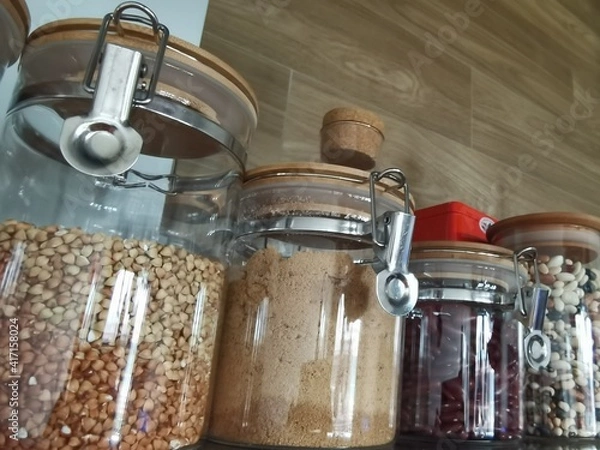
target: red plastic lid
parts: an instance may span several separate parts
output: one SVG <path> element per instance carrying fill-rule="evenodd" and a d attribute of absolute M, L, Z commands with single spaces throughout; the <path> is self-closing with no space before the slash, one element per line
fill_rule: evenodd
<path fill-rule="evenodd" d="M 417 210 L 415 214 L 417 218 L 415 228 L 414 241 L 443 240 L 469 242 L 487 242 L 486 231 L 496 220 L 485 213 L 460 202 L 455 201 Z"/>

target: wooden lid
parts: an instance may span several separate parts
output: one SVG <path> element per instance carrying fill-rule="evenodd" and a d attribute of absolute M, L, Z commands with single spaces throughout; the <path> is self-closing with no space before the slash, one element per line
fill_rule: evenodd
<path fill-rule="evenodd" d="M 553 255 L 560 254 L 567 258 L 585 263 L 589 262 L 597 258 L 600 247 L 600 218 L 588 214 L 565 212 L 553 212 L 549 213 L 540 213 L 517 216 L 502 220 L 491 226 L 487 232 L 488 240 L 494 244 L 506 245 L 533 246 L 537 247 L 539 253 Z"/>
<path fill-rule="evenodd" d="M 182 104 L 202 114 L 214 122 L 218 124 L 220 123 L 215 110 L 203 101 L 193 96 L 188 93 L 167 84 L 158 82 L 156 89 L 156 95 L 167 98 L 171 100 Z"/>
<path fill-rule="evenodd" d="M 341 186 L 346 185 L 349 183 L 362 185 L 368 190 L 369 186 L 370 172 L 333 164 L 305 162 L 296 162 L 298 163 L 276 164 L 258 167 L 247 172 L 245 178 L 245 186 L 261 181 L 283 177 L 302 177 L 320 179 L 327 179 Z M 404 202 L 404 193 L 403 189 L 399 189 L 396 183 L 390 179 L 384 178 L 376 183 L 377 187 L 385 194 L 394 197 L 395 200 L 400 200 Z M 415 209 L 414 197 L 410 195 L 410 203 L 411 211 Z"/>
<path fill-rule="evenodd" d="M 25 0 L 0 0 L 0 6 L 4 7 L 9 13 L 14 20 L 22 30 L 24 36 L 27 36 L 29 29 L 31 25 L 31 19 L 29 10 Z"/>
<path fill-rule="evenodd" d="M 498 236 L 508 231 L 514 231 L 520 229 L 543 226 L 559 226 L 563 225 L 575 227 L 581 227 L 586 228 L 600 232 L 600 218 L 590 215 L 581 213 L 559 212 L 553 212 L 549 213 L 539 213 L 517 216 L 505 219 L 497 222 L 490 227 L 487 232 L 488 241 L 494 242 Z"/>
<path fill-rule="evenodd" d="M 339 107 L 329 111 L 324 115 L 322 125 L 325 126 L 334 122 L 343 121 L 354 121 L 363 123 L 371 126 L 377 129 L 382 135 L 384 132 L 384 123 L 380 117 L 375 113 L 365 109 L 353 107 Z"/>
<path fill-rule="evenodd" d="M 514 252 L 506 248 L 488 244 L 471 242 L 457 241 L 422 241 L 413 243 L 411 254 L 411 260 L 416 261 L 426 259 L 444 259 L 448 260 L 457 259 L 483 262 L 503 265 L 507 267 L 514 268 L 513 256 Z"/>
<path fill-rule="evenodd" d="M 24 43 L 29 31 L 31 24 L 31 19 L 29 10 L 25 0 L 0 0 L 0 7 L 5 9 L 16 25 L 19 29 L 20 37 Z M 16 54 L 11 60 L 10 63 L 14 63 L 18 58 L 20 54 Z"/>
<path fill-rule="evenodd" d="M 229 87 L 234 86 L 233 92 L 246 103 L 250 103 L 256 115 L 258 114 L 258 101 L 253 90 L 242 76 L 225 62 L 199 47 L 170 35 L 165 57 L 196 68 L 199 71 L 210 75 L 216 73 L 229 83 L 223 83 Z M 49 42 L 74 40 L 95 41 L 102 21 L 97 19 L 68 19 L 49 23 L 33 31 L 29 37 L 27 45 L 41 45 Z M 108 41 L 117 43 L 126 43 L 140 49 L 154 51 L 156 45 L 153 33 L 150 28 L 128 23 L 121 23 L 125 32 L 123 37 L 118 35 L 115 27 L 111 25 Z"/>

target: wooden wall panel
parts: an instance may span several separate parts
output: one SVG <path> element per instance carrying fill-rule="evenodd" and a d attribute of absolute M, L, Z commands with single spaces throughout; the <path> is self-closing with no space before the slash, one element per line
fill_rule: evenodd
<path fill-rule="evenodd" d="M 560 210 L 579 211 L 600 215 L 600 24 L 600 1 L 590 0 L 211 0 L 202 45 L 234 66 L 255 88 L 261 105 L 260 124 L 249 157 L 249 167 L 284 161 L 314 161 L 319 159 L 319 130 L 323 114 L 334 106 L 357 105 L 378 112 L 386 123 L 386 138 L 379 166 L 399 165 L 408 175 L 419 207 L 451 200 L 466 202 L 501 217 L 530 212 Z"/>

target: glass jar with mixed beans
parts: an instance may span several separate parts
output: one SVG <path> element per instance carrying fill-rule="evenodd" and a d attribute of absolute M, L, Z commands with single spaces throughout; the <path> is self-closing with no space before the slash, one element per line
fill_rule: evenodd
<path fill-rule="evenodd" d="M 493 243 L 510 248 L 516 248 L 526 245 L 534 245 L 539 251 L 538 261 L 541 281 L 551 291 L 545 315 L 544 329 L 551 341 L 552 352 L 549 367 L 536 370 L 531 368 L 526 372 L 525 383 L 526 432 L 530 440 L 536 440 L 544 444 L 570 445 L 578 442 L 584 445 L 598 445 L 600 429 L 600 261 L 600 218 L 578 213 L 542 213 L 509 218 L 497 223 L 488 230 L 488 237 Z"/>

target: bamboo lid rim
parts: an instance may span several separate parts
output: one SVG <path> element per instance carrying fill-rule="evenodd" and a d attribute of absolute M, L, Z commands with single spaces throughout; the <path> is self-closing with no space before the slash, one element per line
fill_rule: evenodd
<path fill-rule="evenodd" d="M 429 252 L 446 252 L 458 256 L 465 253 L 474 254 L 480 254 L 487 257 L 491 256 L 501 258 L 512 258 L 514 254 L 510 249 L 494 245 L 484 243 L 461 241 L 419 241 L 412 244 L 411 259 L 416 255 L 426 254 Z"/>
<path fill-rule="evenodd" d="M 12 18 L 19 29 L 24 41 L 27 36 L 31 25 L 31 19 L 30 12 L 25 0 L 0 0 L 0 6 L 5 8 L 5 9 Z M 19 54 L 15 56 L 14 60 L 18 59 Z"/>
<path fill-rule="evenodd" d="M 536 228 L 542 226 L 546 227 L 553 226 L 561 226 L 586 228 L 590 230 L 600 232 L 600 218 L 592 215 L 582 213 L 562 212 L 551 212 L 547 213 L 538 213 L 516 216 L 499 221 L 492 225 L 487 232 L 488 241 L 493 242 L 503 234 L 511 230 Z"/>
<path fill-rule="evenodd" d="M 18 12 L 20 20 L 23 25 L 25 29 L 25 35 L 27 35 L 31 26 L 31 17 L 29 9 L 25 0 L 14 0 L 12 4 Z"/>
<path fill-rule="evenodd" d="M 280 163 L 262 166 L 247 171 L 245 176 L 244 183 L 247 184 L 267 178 L 274 178 L 288 176 L 326 176 L 332 178 L 339 178 L 340 182 L 369 183 L 370 172 L 359 169 L 333 164 L 314 162 L 293 162 L 291 163 Z M 394 194 L 391 188 L 396 186 L 392 180 L 382 179 L 376 183 L 385 193 Z M 404 201 L 404 191 L 399 189 L 397 197 Z M 410 198 L 410 203 L 411 209 L 415 209 L 414 199 L 411 193 Z"/>
<path fill-rule="evenodd" d="M 234 69 L 216 56 L 193 44 L 171 35 L 168 40 L 167 53 L 171 51 L 185 56 L 192 61 L 211 68 L 231 82 L 247 97 L 255 111 L 258 115 L 258 100 L 254 91 L 245 79 Z M 97 32 L 103 20 L 79 18 L 54 21 L 35 29 L 28 38 L 27 45 L 31 45 L 43 37 L 57 33 L 66 32 L 82 32 L 79 39 L 90 40 L 83 32 L 92 31 Z M 152 31 L 148 28 L 129 23 L 122 23 L 123 30 L 133 38 L 154 43 L 154 37 Z M 112 25 L 110 30 L 116 32 L 116 28 Z"/>

